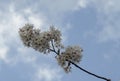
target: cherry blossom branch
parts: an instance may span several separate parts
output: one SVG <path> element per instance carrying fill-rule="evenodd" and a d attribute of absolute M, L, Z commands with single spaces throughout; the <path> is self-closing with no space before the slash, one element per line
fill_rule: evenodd
<path fill-rule="evenodd" d="M 51 29 L 50 30 L 46 32 L 41 32 L 37 29 L 32 28 L 35 27 L 31 24 L 26 24 L 26 25 L 21 28 L 20 27 L 19 34 L 20 36 L 22 41 L 25 46 L 30 47 L 34 49 L 39 51 L 40 52 L 45 54 L 50 52 L 54 52 L 57 56 L 56 57 L 57 60 L 59 65 L 62 66 L 62 67 L 67 73 L 71 71 L 71 67 L 70 65 L 72 64 L 79 69 L 91 75 L 100 79 L 106 80 L 107 81 L 111 81 L 111 80 L 104 77 L 99 76 L 88 71 L 84 69 L 77 65 L 77 63 L 79 63 L 82 57 L 81 51 L 82 53 L 83 49 L 78 46 L 69 46 L 63 51 L 60 50 L 61 48 L 60 44 L 61 46 L 60 40 L 61 42 L 61 33 L 57 28 L 56 30 L 53 26 L 49 28 Z"/>

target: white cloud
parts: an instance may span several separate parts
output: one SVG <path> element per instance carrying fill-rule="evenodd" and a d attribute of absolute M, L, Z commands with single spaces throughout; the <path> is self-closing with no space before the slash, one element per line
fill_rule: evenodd
<path fill-rule="evenodd" d="M 81 7 L 85 8 L 86 7 L 91 6 L 97 9 L 98 13 L 100 13 L 103 14 L 101 13 L 106 14 L 112 14 L 108 12 L 116 12 L 120 11 L 119 4 L 120 6 L 120 1 L 118 0 L 79 0 L 78 5 L 79 9 Z"/>
<path fill-rule="evenodd" d="M 119 34 L 120 29 L 119 25 L 120 21 L 120 16 L 119 18 L 120 14 L 119 16 L 120 10 L 120 0 L 78 0 L 80 1 L 79 6 L 83 5 L 84 8 L 86 8 L 90 6 L 94 8 L 94 10 L 95 8 L 97 13 L 96 15 L 98 20 L 97 21 L 98 26 L 102 28 L 98 28 L 100 29 L 99 32 L 93 31 L 93 33 L 96 32 L 96 36 L 98 41 L 101 42 L 113 41 L 116 42 L 120 40 L 120 32 Z"/>
<path fill-rule="evenodd" d="M 99 42 L 111 41 L 115 41 L 113 42 L 119 43 L 120 38 L 120 34 L 119 30 L 120 32 L 120 27 L 117 26 L 105 25 L 106 27 L 103 28 L 102 31 L 99 32 L 99 38 L 98 36 Z"/>
<path fill-rule="evenodd" d="M 78 10 L 82 8 L 86 8 L 88 6 L 88 2 L 90 1 L 84 0 L 79 0 L 75 8 L 75 10 Z"/>
<path fill-rule="evenodd" d="M 36 27 L 42 27 L 43 24 L 45 24 L 44 21 L 46 19 L 41 19 L 44 17 L 42 16 L 41 18 L 41 15 L 38 15 L 34 13 L 31 12 L 33 11 L 30 11 L 26 13 L 18 13 L 18 11 L 16 11 L 14 5 L 12 4 L 10 5 L 9 6 L 8 11 L 6 13 L 1 11 L 0 9 L 0 11 L 1 15 L 0 13 L 0 17 L 2 17 L 0 21 L 0 51 L 1 49 L 0 54 L 0 60 L 3 60 L 4 62 L 11 63 L 11 61 L 14 61 L 12 60 L 17 58 L 16 57 L 14 58 L 10 58 L 9 56 L 9 52 L 7 51 L 11 51 L 14 49 L 10 50 L 12 46 L 16 46 L 16 48 L 14 50 L 18 51 L 16 50 L 21 47 L 20 43 L 20 39 L 18 33 L 19 28 L 24 25 L 24 24 L 28 22 L 34 24 L 35 24 Z M 25 18 L 25 16 L 26 15 L 29 17 Z M 28 9 L 23 9 L 26 10 Z"/>
<path fill-rule="evenodd" d="M 118 0 L 92 0 L 99 12 L 100 11 L 101 12 L 102 10 L 102 13 L 107 14 L 112 14 L 108 12 L 116 12 L 120 11 L 119 7 L 120 3 L 120 1 Z"/>
<path fill-rule="evenodd" d="M 48 66 L 50 65 L 42 65 L 42 67 L 38 67 L 40 68 L 36 71 L 36 74 L 34 78 L 35 81 L 61 81 L 62 75 L 61 76 L 60 71 L 59 67 L 58 69 L 50 67 Z"/>
<path fill-rule="evenodd" d="M 118 0 L 113 0 L 115 1 L 111 0 L 106 0 L 108 1 L 102 1 L 101 4 L 102 2 L 101 6 L 98 6 L 98 11 L 99 9 L 98 13 L 99 13 L 98 17 L 99 25 L 103 26 L 102 27 L 102 29 L 99 33 L 98 31 L 98 36 L 97 36 L 99 41 L 102 42 L 113 41 L 118 43 L 118 42 L 120 39 L 120 32 L 119 34 L 120 29 L 119 25 L 120 21 L 120 16 L 119 18 L 120 14 L 119 16 L 120 10 L 120 1 Z"/>
<path fill-rule="evenodd" d="M 7 63 L 8 62 L 7 55 L 6 55 L 8 50 L 7 47 L 0 47 L 0 59 L 6 62 Z"/>
<path fill-rule="evenodd" d="M 79 0 L 54 0 L 48 1 L 50 0 L 43 0 L 45 1 L 40 0 L 39 5 L 47 9 L 48 11 L 49 12 L 53 14 L 57 14 L 66 12 L 74 9 L 77 4 Z"/>
<path fill-rule="evenodd" d="M 32 53 L 34 53 L 33 50 L 28 49 L 30 48 L 22 47 L 18 47 L 17 49 L 18 53 L 16 57 L 12 59 L 16 60 L 15 61 L 15 62 L 22 61 L 26 63 L 32 63 L 36 62 L 37 57 Z"/>

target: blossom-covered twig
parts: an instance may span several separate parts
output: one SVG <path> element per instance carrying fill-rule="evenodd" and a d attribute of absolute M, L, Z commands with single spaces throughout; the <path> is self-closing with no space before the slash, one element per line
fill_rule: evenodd
<path fill-rule="evenodd" d="M 32 24 L 26 24 L 26 25 L 21 28 L 20 27 L 19 34 L 20 36 L 22 41 L 25 46 L 30 47 L 40 52 L 45 54 L 47 53 L 54 52 L 56 54 L 56 58 L 58 62 L 59 65 L 63 68 L 66 73 L 67 71 L 67 73 L 71 71 L 71 64 L 83 71 L 91 75 L 96 77 L 107 81 L 111 81 L 111 80 L 104 77 L 99 76 L 88 71 L 84 69 L 77 65 L 81 60 L 82 58 L 82 53 L 83 49 L 78 46 L 69 46 L 63 49 L 63 47 L 64 47 L 61 43 L 61 32 L 57 29 L 54 28 L 54 26 L 51 26 L 49 30 L 50 31 L 46 31 L 42 32 L 38 29 L 34 29 Z M 63 50 L 61 51 L 62 48 Z"/>

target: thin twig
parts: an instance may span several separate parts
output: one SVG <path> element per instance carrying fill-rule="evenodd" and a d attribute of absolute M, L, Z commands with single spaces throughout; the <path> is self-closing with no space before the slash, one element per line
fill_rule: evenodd
<path fill-rule="evenodd" d="M 53 40 L 51 40 L 52 47 L 54 51 L 56 51 L 53 43 Z"/>
<path fill-rule="evenodd" d="M 58 55 L 58 54 L 59 53 L 54 50 L 49 48 L 47 49 L 53 52 Z"/>

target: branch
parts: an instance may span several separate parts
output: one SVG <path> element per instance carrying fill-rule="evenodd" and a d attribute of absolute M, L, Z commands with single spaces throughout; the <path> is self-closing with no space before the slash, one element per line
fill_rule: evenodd
<path fill-rule="evenodd" d="M 49 48 L 47 49 L 53 52 L 58 55 L 59 55 L 59 53 L 52 49 Z"/>
<path fill-rule="evenodd" d="M 74 66 L 87 73 L 98 78 L 108 81 L 112 81 L 111 80 L 104 77 L 102 77 L 98 75 L 92 73 L 82 68 L 73 62 L 69 60 L 70 63 L 74 65 Z"/>
<path fill-rule="evenodd" d="M 53 41 L 52 39 L 51 42 L 53 50 L 57 53 L 54 46 Z"/>
<path fill-rule="evenodd" d="M 89 74 L 100 79 L 106 80 L 107 81 L 111 81 L 111 80 L 101 76 L 97 75 L 86 70 L 79 66 L 73 62 L 69 60 L 66 59 L 66 61 L 67 61 L 72 64 L 79 69 L 87 73 L 88 74 Z M 57 53 L 53 44 L 53 40 L 51 41 L 53 49 L 48 49 L 53 52 L 57 55 L 59 55 L 60 49 Z"/>
<path fill-rule="evenodd" d="M 50 48 L 46 48 L 49 50 L 53 52 L 58 55 L 59 55 L 59 52 L 56 51 L 53 43 L 53 40 L 50 41 L 52 45 L 52 49 Z"/>

